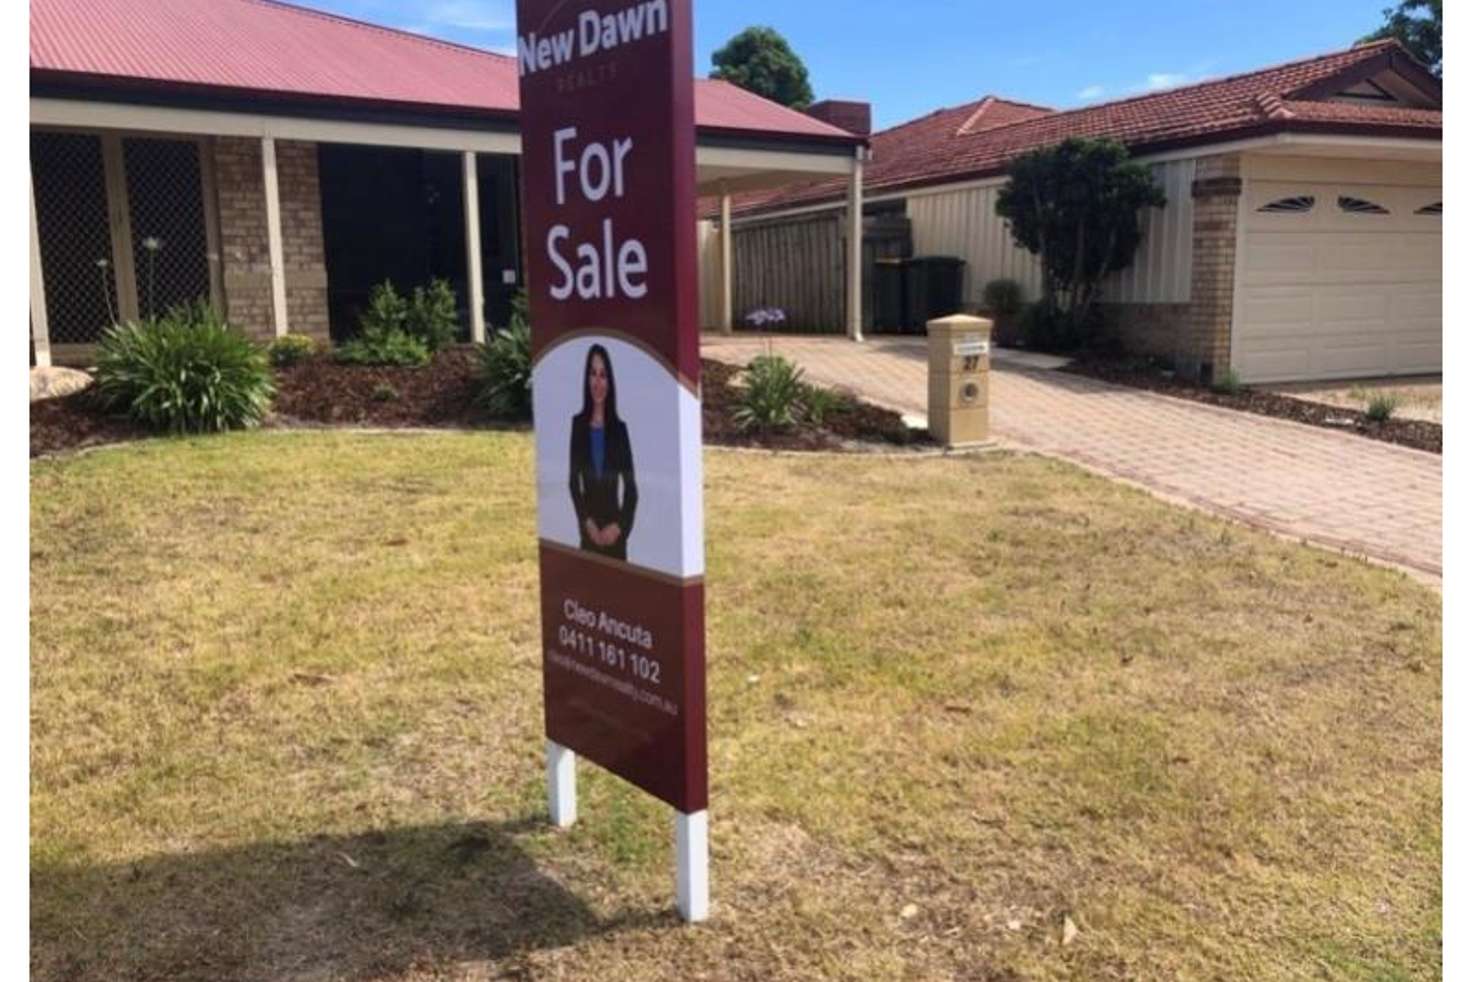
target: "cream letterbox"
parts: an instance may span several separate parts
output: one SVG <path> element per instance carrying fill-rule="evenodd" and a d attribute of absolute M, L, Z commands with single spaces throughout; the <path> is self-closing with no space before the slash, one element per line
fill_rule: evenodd
<path fill-rule="evenodd" d="M 927 327 L 929 342 L 929 431 L 938 442 L 948 447 L 962 447 L 986 443 L 989 437 L 988 401 L 991 320 L 966 315 L 954 315 L 929 321 Z"/>

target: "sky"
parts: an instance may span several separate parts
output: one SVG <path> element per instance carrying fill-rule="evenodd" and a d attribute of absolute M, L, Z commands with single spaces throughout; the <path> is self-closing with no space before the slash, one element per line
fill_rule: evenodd
<path fill-rule="evenodd" d="M 780 31 L 806 63 L 817 98 L 861 99 L 873 104 L 876 130 L 990 94 L 1058 108 L 1070 108 L 1247 70 L 1348 46 L 1383 22 L 1382 10 L 1391 0 L 1190 0 L 1166 2 L 1056 0 L 1048 4 L 952 0 L 695 0 L 697 72 L 709 74 L 711 53 L 748 25 L 767 25 Z M 514 0 L 305 0 L 305 5 L 505 53 L 515 51 Z"/>

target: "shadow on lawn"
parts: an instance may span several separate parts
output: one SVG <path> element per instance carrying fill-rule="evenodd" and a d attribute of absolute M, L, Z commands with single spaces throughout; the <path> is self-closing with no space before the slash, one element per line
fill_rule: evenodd
<path fill-rule="evenodd" d="M 677 920 L 673 912 L 643 911 L 603 920 L 562 885 L 541 872 L 514 836 L 546 826 L 539 820 L 525 819 L 500 825 L 477 824 L 422 827 L 159 857 L 115 866 L 83 867 L 37 863 L 31 873 L 32 976 L 51 979 L 307 979 L 378 976 L 469 961 L 514 959 L 527 951 L 570 945 L 586 937 Z"/>

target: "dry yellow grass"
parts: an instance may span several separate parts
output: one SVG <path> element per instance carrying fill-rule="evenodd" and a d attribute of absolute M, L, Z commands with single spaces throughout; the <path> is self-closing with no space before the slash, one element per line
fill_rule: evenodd
<path fill-rule="evenodd" d="M 523 434 L 379 436 L 327 433 L 166 441 L 34 465 L 32 481 L 32 963 L 36 978 L 485 978 L 1428 979 L 1440 976 L 1440 597 L 1399 574 L 1264 537 L 1038 458 L 906 459 L 707 456 L 714 920 L 690 930 L 672 916 L 669 811 L 585 765 L 581 825 L 559 834 L 544 825 L 530 447 Z"/>

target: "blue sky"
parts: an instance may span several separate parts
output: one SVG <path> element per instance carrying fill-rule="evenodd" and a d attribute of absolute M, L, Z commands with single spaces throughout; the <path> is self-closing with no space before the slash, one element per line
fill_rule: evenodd
<path fill-rule="evenodd" d="M 781 31 L 807 63 L 817 97 L 865 99 L 873 103 L 878 128 L 991 93 L 1063 109 L 1235 72 L 1347 46 L 1382 23 L 1381 11 L 1391 0 L 1190 0 L 1167 2 L 1055 0 L 1051 3 L 990 3 L 937 0 L 696 0 L 696 65 L 701 74 L 709 73 L 710 53 L 745 26 L 764 23 Z M 513 0 L 309 0 L 308 5 L 493 50 L 511 51 L 515 45 Z"/>

